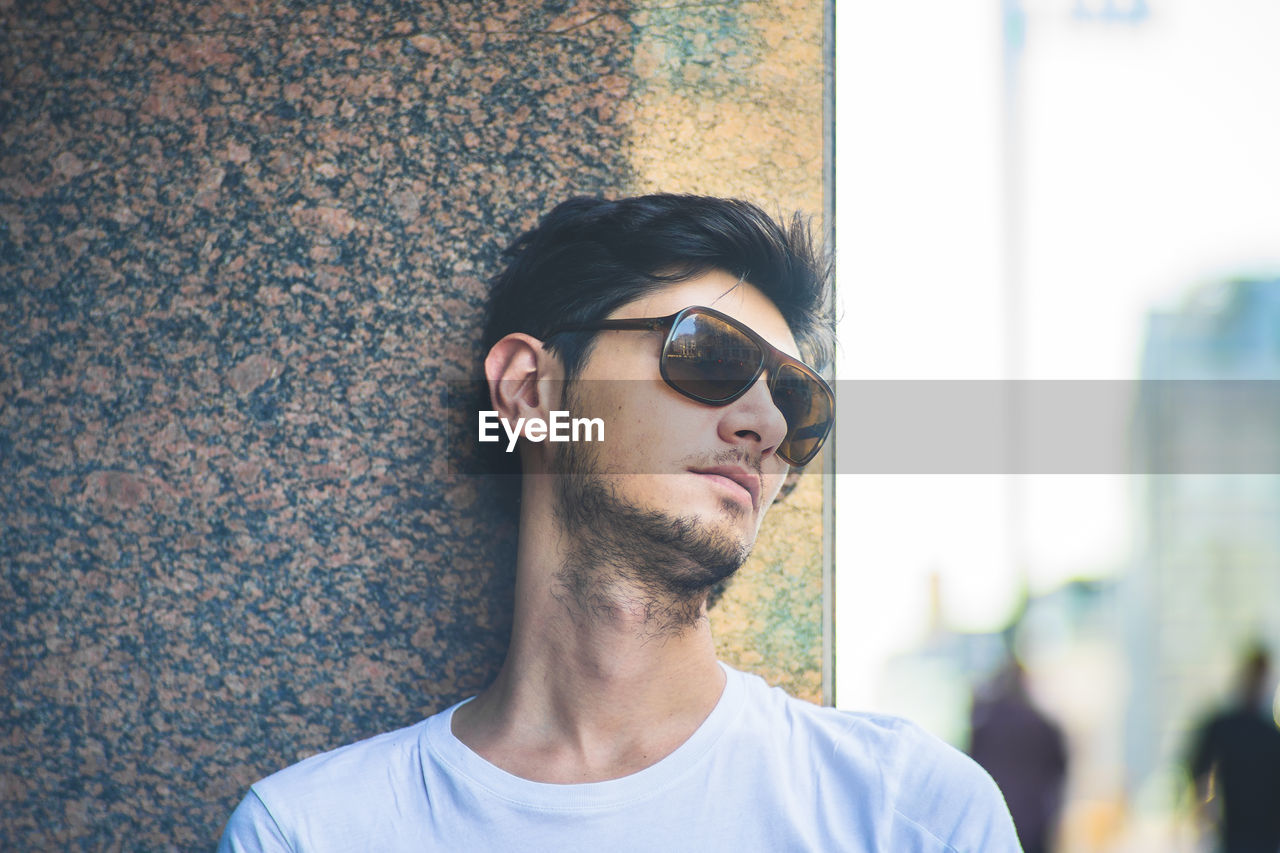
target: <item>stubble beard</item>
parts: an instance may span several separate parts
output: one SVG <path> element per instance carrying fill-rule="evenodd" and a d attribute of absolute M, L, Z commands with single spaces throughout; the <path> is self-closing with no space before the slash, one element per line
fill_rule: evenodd
<path fill-rule="evenodd" d="M 620 611 L 643 615 L 644 633 L 659 636 L 679 635 L 704 618 L 704 606 L 710 588 L 737 572 L 751 551 L 751 544 L 725 531 L 710 527 L 696 517 L 670 515 L 638 506 L 619 495 L 607 476 L 601 473 L 594 448 L 567 443 L 560 451 L 556 485 L 556 514 L 567 543 L 566 559 L 556 577 L 567 604 L 587 618 L 614 618 Z"/>

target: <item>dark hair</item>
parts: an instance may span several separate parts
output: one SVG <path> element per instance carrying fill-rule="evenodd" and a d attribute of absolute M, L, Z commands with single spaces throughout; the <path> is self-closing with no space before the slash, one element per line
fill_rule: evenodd
<path fill-rule="evenodd" d="M 484 353 L 508 333 L 523 332 L 541 340 L 561 357 L 569 380 L 576 376 L 595 336 L 588 334 L 561 335 L 546 341 L 549 330 L 557 324 L 596 322 L 618 308 L 660 288 L 718 269 L 749 282 L 767 296 L 782 314 L 801 349 L 802 358 L 821 370 L 832 357 L 834 335 L 828 307 L 830 265 L 814 246 L 807 220 L 797 213 L 788 225 L 780 224 L 754 204 L 740 200 L 688 195 L 657 194 L 613 200 L 577 197 L 557 205 L 533 229 L 519 237 L 506 252 L 507 267 L 494 278 L 483 342 Z"/>

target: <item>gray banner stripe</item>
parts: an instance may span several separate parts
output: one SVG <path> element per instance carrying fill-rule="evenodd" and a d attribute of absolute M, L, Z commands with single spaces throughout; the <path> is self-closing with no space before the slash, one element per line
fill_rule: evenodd
<path fill-rule="evenodd" d="M 1082 381 L 836 381 L 836 423 L 824 453 L 834 453 L 834 472 L 846 474 L 1280 474 L 1280 380 L 1176 380 Z M 475 461 L 495 448 L 478 446 L 475 410 L 465 411 L 461 401 L 477 399 L 475 383 L 456 383 L 450 392 L 451 422 L 457 426 L 450 438 L 450 471 L 475 474 L 484 469 Z M 590 401 L 592 382 L 582 382 L 578 399 Z M 673 394 L 672 405 L 698 405 Z M 665 417 L 666 413 L 648 410 L 640 416 Z M 810 464 L 808 471 L 819 472 L 823 466 Z"/>

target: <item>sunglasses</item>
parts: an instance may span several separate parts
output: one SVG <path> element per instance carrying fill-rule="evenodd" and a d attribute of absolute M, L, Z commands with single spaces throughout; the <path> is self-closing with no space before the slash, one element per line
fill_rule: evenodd
<path fill-rule="evenodd" d="M 786 421 L 787 432 L 776 454 L 792 466 L 803 466 L 817 454 L 829 434 L 834 418 L 834 395 L 828 384 L 810 367 L 774 347 L 753 330 L 726 315 L 707 307 L 691 306 L 671 315 L 657 318 L 616 319 L 580 324 L 560 324 L 549 331 L 547 337 L 565 332 L 608 330 L 664 331 L 666 335 L 660 355 L 660 375 L 669 386 L 686 397 L 711 406 L 726 406 L 746 393 L 767 369 L 768 386 L 774 403 Z"/>

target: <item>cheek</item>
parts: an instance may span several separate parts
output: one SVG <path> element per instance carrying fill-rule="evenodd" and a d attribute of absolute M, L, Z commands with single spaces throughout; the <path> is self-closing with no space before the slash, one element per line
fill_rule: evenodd
<path fill-rule="evenodd" d="M 672 437 L 672 423 L 661 401 L 646 393 L 624 388 L 617 393 L 603 394 L 592 402 L 590 416 L 603 419 L 604 424 L 603 461 L 608 465 L 611 460 L 618 462 L 652 455 L 656 449 L 668 445 Z M 634 468 L 636 463 L 632 462 L 628 467 Z"/>
<path fill-rule="evenodd" d="M 765 474 L 765 494 L 768 498 L 768 503 L 764 505 L 766 507 L 771 506 L 786 481 L 787 473 L 787 468 L 783 472 L 775 475 L 769 474 Z"/>
<path fill-rule="evenodd" d="M 601 394 L 596 403 L 599 415 L 605 418 L 608 427 L 614 427 L 618 434 L 659 434 L 670 433 L 673 429 L 690 430 L 695 426 L 694 420 L 681 404 L 684 401 L 663 385 L 652 381 L 639 380 L 613 382 L 609 383 L 605 394 Z"/>

